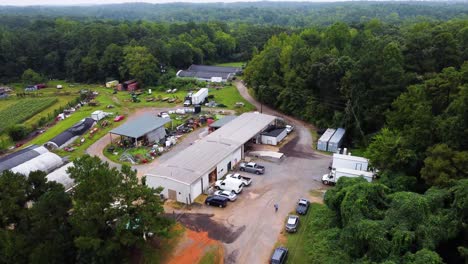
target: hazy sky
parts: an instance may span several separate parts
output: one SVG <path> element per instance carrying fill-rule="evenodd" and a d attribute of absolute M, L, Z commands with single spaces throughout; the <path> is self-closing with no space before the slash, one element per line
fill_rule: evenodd
<path fill-rule="evenodd" d="M 239 2 L 260 1 L 258 0 L 146 0 L 142 1 L 128 0 L 0 0 L 0 5 L 15 5 L 19 6 L 38 5 L 72 5 L 83 4 L 88 5 L 99 4 L 122 3 L 126 3 L 133 2 L 131 3 L 139 2 L 156 3 L 179 2 L 192 2 L 196 3 L 217 2 Z M 314 2 L 325 2 L 342 1 L 344 0 L 311 0 Z M 302 1 L 300 0 L 294 0 L 297 1 Z"/>

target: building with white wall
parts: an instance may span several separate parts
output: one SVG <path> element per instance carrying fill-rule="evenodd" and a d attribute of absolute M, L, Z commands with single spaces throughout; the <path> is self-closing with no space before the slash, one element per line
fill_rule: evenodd
<path fill-rule="evenodd" d="M 160 186 L 164 188 L 162 194 L 169 199 L 178 201 L 183 203 L 190 204 L 201 194 L 209 189 L 211 184 L 225 175 L 244 158 L 244 145 L 253 139 L 258 139 L 263 131 L 267 129 L 275 123 L 277 117 L 258 113 L 244 113 L 186 149 L 157 166 L 146 174 L 146 184 L 151 187 L 156 188 Z"/>

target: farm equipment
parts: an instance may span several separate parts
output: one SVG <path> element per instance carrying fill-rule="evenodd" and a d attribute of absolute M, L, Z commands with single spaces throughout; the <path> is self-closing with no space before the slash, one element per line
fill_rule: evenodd
<path fill-rule="evenodd" d="M 131 94 L 132 100 L 135 104 L 136 103 L 140 102 L 140 98 L 139 100 L 138 95 L 137 93 L 133 93 Z"/>

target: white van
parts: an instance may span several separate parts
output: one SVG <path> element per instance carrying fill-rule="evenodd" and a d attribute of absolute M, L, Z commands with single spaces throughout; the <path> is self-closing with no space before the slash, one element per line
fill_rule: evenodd
<path fill-rule="evenodd" d="M 241 193 L 244 185 L 242 181 L 236 179 L 230 178 L 228 178 L 224 180 L 220 180 L 216 181 L 215 186 L 216 187 L 222 190 L 233 191 L 237 194 Z"/>

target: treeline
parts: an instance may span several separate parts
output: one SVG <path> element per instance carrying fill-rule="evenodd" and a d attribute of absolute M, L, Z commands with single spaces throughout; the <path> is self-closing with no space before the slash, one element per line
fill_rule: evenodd
<path fill-rule="evenodd" d="M 142 259 L 152 263 L 161 261 L 154 258 L 160 249 L 155 242 L 147 243 L 154 239 L 159 240 L 168 236 L 173 221 L 163 216 L 164 211 L 159 195 L 160 191 L 139 184 L 136 172 L 124 165 L 121 170 L 114 169 L 96 157 L 84 156 L 74 161 L 68 172 L 76 185 L 72 192 L 66 192 L 61 184 L 47 181 L 45 172 L 39 171 L 32 172 L 27 176 L 6 171 L 0 174 L 0 263 L 129 263 L 133 259 Z"/>
<path fill-rule="evenodd" d="M 366 153 L 374 166 L 380 169 L 379 178 L 371 184 L 363 179 L 341 178 L 336 186 L 325 194 L 325 205 L 316 205 L 312 211 L 313 220 L 309 222 L 306 247 L 309 253 L 309 263 L 335 263 L 340 262 L 353 263 L 466 263 L 468 259 L 468 117 L 468 63 L 464 63 L 460 70 L 450 67 L 443 69 L 441 73 L 433 75 L 420 84 L 410 86 L 392 103 L 392 107 L 385 115 L 386 119 L 385 128 L 375 135 Z"/>
<path fill-rule="evenodd" d="M 14 17 L 1 17 L 0 26 L 0 82 L 18 81 L 25 71 L 30 69 L 48 78 L 63 79 L 79 82 L 103 82 L 108 78 L 124 79 L 135 78 L 144 84 L 155 85 L 165 72 L 170 78 L 175 75 L 174 70 L 182 69 L 193 63 L 203 64 L 221 61 L 236 61 L 247 60 L 273 35 L 285 31 L 285 28 L 240 24 L 232 26 L 220 22 L 198 23 L 174 23 L 170 24 L 151 22 L 81 21 L 66 19 L 29 19 Z"/>
<path fill-rule="evenodd" d="M 336 23 L 328 27 L 308 28 L 297 34 L 281 34 L 271 38 L 260 53 L 251 60 L 244 72 L 246 82 L 252 87 L 259 100 L 283 111 L 313 123 L 320 128 L 346 126 L 349 135 L 355 145 L 366 145 L 373 134 L 379 131 L 385 123 L 385 114 L 391 107 L 392 102 L 410 85 L 422 83 L 448 67 L 459 68 L 468 57 L 468 19 L 462 20 L 455 19 L 443 23 L 425 22 L 412 23 L 401 26 L 390 25 L 377 20 L 373 20 L 358 26 L 350 26 L 343 23 Z M 435 82 L 433 90 L 447 89 L 438 87 L 443 85 Z M 441 103 L 447 103 L 447 99 L 442 99 Z"/>
<path fill-rule="evenodd" d="M 164 22 L 199 22 L 220 21 L 237 23 L 239 22 L 255 24 L 300 27 L 315 25 L 326 25 L 340 21 L 348 23 L 362 23 L 374 18 L 377 18 L 390 23 L 400 23 L 406 20 L 413 20 L 422 16 L 434 20 L 445 20 L 468 14 L 468 8 L 465 2 L 363 2 L 329 3 L 283 2 L 229 3 L 199 3 L 195 4 L 187 3 L 154 4 L 140 3 L 134 3 L 107 5 L 79 6 L 62 6 L 0 7 L 0 14 L 5 15 L 60 17 L 66 16 L 81 19 L 91 18 L 121 20 L 146 20 Z"/>
<path fill-rule="evenodd" d="M 325 205 L 313 205 L 312 220 L 308 222 L 306 240 L 303 246 L 308 253 L 307 263 L 466 263 L 468 258 L 468 20 L 456 19 L 442 23 L 420 22 L 397 26 L 374 20 L 359 26 L 349 26 L 341 22 L 325 28 L 308 28 L 297 34 L 281 34 L 270 39 L 262 51 L 251 60 L 244 72 L 244 77 L 259 99 L 265 103 L 313 123 L 321 128 L 341 126 L 347 128 L 349 143 L 366 148 L 365 154 L 379 171 L 377 178 L 372 184 L 363 179 L 339 179 L 337 186 L 325 193 Z"/>

